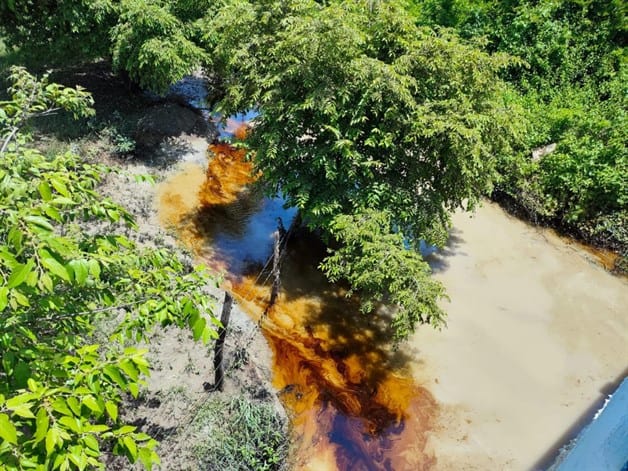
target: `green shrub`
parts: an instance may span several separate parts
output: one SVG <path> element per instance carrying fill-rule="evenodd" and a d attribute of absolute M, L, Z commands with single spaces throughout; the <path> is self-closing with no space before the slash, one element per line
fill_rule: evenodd
<path fill-rule="evenodd" d="M 148 469 L 159 460 L 154 449 L 157 441 L 126 423 L 118 412 L 124 394 L 138 395 L 149 369 L 144 350 L 124 346 L 130 341 L 146 340 L 151 329 L 158 324 L 189 325 L 196 339 L 209 340 L 217 335 L 212 325 L 211 304 L 202 290 L 211 279 L 200 270 L 190 272 L 175 253 L 162 249 L 143 248 L 117 232 L 120 224 L 136 227 L 128 211 L 96 192 L 106 167 L 88 164 L 70 152 L 46 156 L 30 144 L 30 138 L 22 129 L 33 116 L 49 115 L 61 107 L 77 116 L 93 115 L 91 96 L 80 88 L 72 89 L 37 79 L 21 68 L 11 69 L 11 99 L 0 103 L 0 328 L 0 470 L 64 470 L 104 469 L 101 456 L 103 448 L 111 448 L 114 454 L 126 456 L 131 463 L 140 462 Z M 113 335 L 99 345 L 94 334 L 101 319 L 119 311 Z"/>

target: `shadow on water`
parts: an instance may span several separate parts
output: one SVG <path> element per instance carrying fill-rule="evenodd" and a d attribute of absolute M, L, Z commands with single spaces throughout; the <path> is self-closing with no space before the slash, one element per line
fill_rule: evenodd
<path fill-rule="evenodd" d="M 318 237 L 304 230 L 295 233 L 287 245 L 281 271 L 282 287 L 278 303 L 270 311 L 268 320 L 264 321 L 265 334 L 275 354 L 275 384 L 284 403 L 292 413 L 296 431 L 301 435 L 299 456 L 332 454 L 334 467 L 327 469 L 420 469 L 432 460 L 424 452 L 426 441 L 425 430 L 431 422 L 435 409 L 435 403 L 427 391 L 415 385 L 409 375 L 408 368 L 411 358 L 405 351 L 393 349 L 390 344 L 391 332 L 382 307 L 382 317 L 360 314 L 357 299 L 346 297 L 347 287 L 337 284 L 330 284 L 317 267 L 324 256 L 326 248 Z M 402 454 L 410 439 L 417 452 L 409 462 Z M 260 305 L 268 300 L 270 288 L 267 283 L 259 300 Z M 252 275 L 262 267 L 251 267 Z"/>
<path fill-rule="evenodd" d="M 462 232 L 454 227 L 450 231 L 448 240 L 444 247 L 438 249 L 424 257 L 430 266 L 433 273 L 438 273 L 446 271 L 449 267 L 449 259 L 456 256 L 467 255 L 459 250 L 464 241 L 462 237 Z"/>

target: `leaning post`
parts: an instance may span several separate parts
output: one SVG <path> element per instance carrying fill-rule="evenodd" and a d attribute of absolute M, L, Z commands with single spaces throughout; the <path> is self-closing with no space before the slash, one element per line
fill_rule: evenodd
<path fill-rule="evenodd" d="M 218 335 L 219 335 L 214 348 L 214 369 L 215 373 L 214 386 L 214 390 L 222 391 L 224 378 L 223 354 L 224 344 L 225 341 L 233 303 L 233 298 L 226 290 L 221 315 L 221 326 L 218 331 Z"/>

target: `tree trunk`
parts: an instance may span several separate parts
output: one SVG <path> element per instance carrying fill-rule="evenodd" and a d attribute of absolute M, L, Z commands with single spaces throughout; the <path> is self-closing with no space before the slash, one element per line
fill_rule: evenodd
<path fill-rule="evenodd" d="M 233 299 L 229 292 L 225 292 L 225 294 L 221 316 L 221 321 L 222 327 L 220 327 L 218 332 L 219 336 L 216 342 L 214 352 L 214 369 L 215 371 L 214 390 L 222 391 L 224 377 L 223 358 L 223 349 L 230 317 L 233 301 Z"/>

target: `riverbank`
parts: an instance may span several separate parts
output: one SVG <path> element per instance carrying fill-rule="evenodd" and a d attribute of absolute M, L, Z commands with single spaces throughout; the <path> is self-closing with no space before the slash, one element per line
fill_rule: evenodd
<path fill-rule="evenodd" d="M 151 375 L 137 400 L 129 400 L 123 409 L 124 419 L 160 441 L 158 450 L 164 470 L 201 469 L 205 463 L 215 460 L 215 436 L 223 431 L 230 418 L 224 415 L 234 400 L 237 406 L 247 405 L 250 414 L 259 414 L 275 423 L 275 431 L 286 433 L 286 416 L 271 385 L 272 354 L 259 328 L 235 303 L 224 349 L 226 375 L 223 391 L 213 391 L 213 344 L 206 346 L 192 340 L 191 332 L 172 328 L 158 329 L 145 347 L 149 349 L 148 358 L 151 365 Z M 147 182 L 138 182 L 135 177 L 141 175 L 150 175 L 158 182 L 180 171 L 180 165 L 191 164 L 206 165 L 209 138 L 196 135 L 181 134 L 153 149 L 150 160 L 142 159 L 117 160 L 109 158 L 107 163 L 121 172 L 108 174 L 100 190 L 105 195 L 128 208 L 136 219 L 139 228 L 137 232 L 128 234 L 140 243 L 182 250 L 180 242 L 161 226 L 155 211 L 157 187 Z M 219 316 L 225 291 L 216 286 L 209 286 L 206 293 L 214 299 L 214 312 Z M 129 469 L 126 460 L 111 458 L 108 462 L 108 469 Z M 192 254 L 187 254 L 187 263 L 197 263 Z"/>
<path fill-rule="evenodd" d="M 618 224 L 623 227 L 609 227 L 607 223 L 597 227 L 592 223 L 580 225 L 566 223 L 558 218 L 539 215 L 532 209 L 527 208 L 510 195 L 503 191 L 494 191 L 490 197 L 493 202 L 497 204 L 510 214 L 531 225 L 541 228 L 550 228 L 563 238 L 566 243 L 579 245 L 582 250 L 588 252 L 607 270 L 619 276 L 628 276 L 628 246 L 625 241 L 625 237 L 620 235 L 626 231 L 626 221 L 618 214 Z"/>

